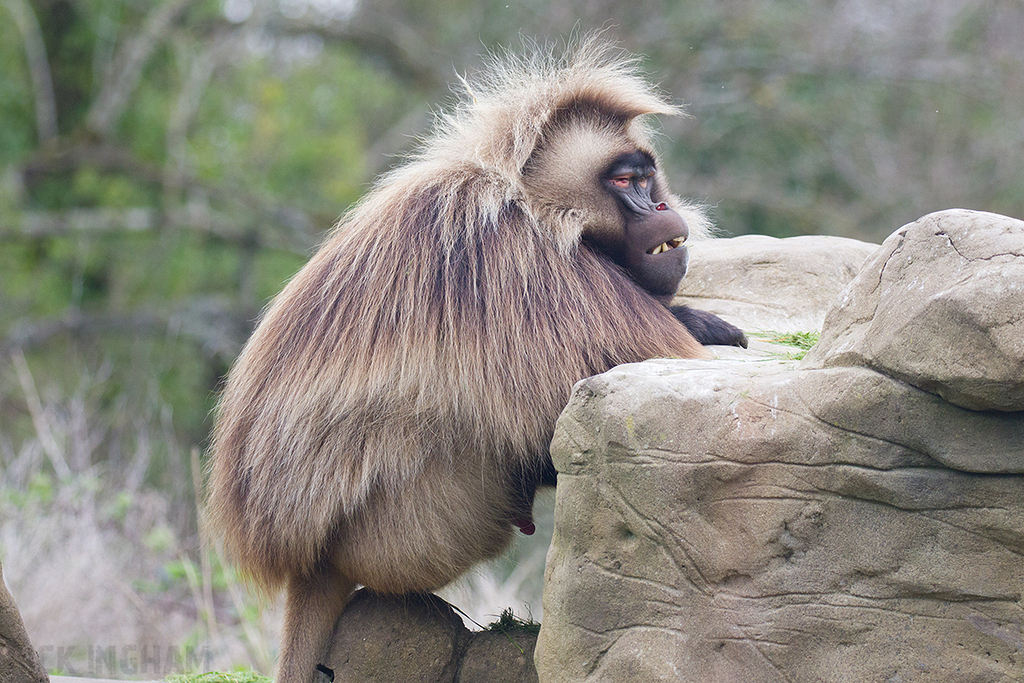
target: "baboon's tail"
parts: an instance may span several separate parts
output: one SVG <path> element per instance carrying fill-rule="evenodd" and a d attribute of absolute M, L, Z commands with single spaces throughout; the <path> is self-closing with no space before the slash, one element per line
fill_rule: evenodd
<path fill-rule="evenodd" d="M 289 578 L 286 589 L 286 607 L 280 655 L 277 668 L 276 683 L 312 683 L 317 666 L 328 653 L 329 642 L 336 622 L 356 586 L 354 582 L 343 576 L 332 566 L 320 568 L 310 576 Z"/>

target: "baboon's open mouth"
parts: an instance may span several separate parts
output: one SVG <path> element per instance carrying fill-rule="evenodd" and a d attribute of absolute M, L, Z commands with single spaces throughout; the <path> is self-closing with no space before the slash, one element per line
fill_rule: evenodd
<path fill-rule="evenodd" d="M 649 255 L 654 255 L 669 251 L 678 247 L 683 243 L 683 240 L 678 238 L 674 238 L 656 246 L 650 250 L 646 251 Z"/>

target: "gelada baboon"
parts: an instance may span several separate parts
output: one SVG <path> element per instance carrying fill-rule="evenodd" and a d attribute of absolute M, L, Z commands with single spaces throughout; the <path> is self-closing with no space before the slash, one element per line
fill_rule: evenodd
<path fill-rule="evenodd" d="M 709 313 L 667 305 L 687 267 L 686 237 L 706 224 L 701 212 L 669 194 L 643 120 L 648 114 L 677 114 L 637 73 L 637 63 L 589 40 L 563 57 L 503 58 L 469 89 L 469 95 L 404 165 L 380 179 L 370 193 L 340 221 L 318 252 L 273 301 L 227 377 L 215 424 L 207 505 L 209 521 L 236 564 L 268 591 L 284 585 L 287 597 L 278 682 L 309 682 L 337 617 L 357 584 L 392 594 L 436 590 L 507 547 L 516 525 L 530 533 L 535 488 L 555 481 L 548 449 L 555 422 L 575 382 L 619 364 L 657 357 L 701 357 L 703 343 L 746 344 L 741 331 Z"/>

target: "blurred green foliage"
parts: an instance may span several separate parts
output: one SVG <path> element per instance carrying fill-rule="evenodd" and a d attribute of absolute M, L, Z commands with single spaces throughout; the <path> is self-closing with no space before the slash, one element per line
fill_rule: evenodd
<path fill-rule="evenodd" d="M 270 683 L 272 679 L 248 670 L 241 669 L 233 672 L 212 672 L 197 674 L 179 674 L 168 676 L 166 680 L 170 683 Z"/>
<path fill-rule="evenodd" d="M 161 0 L 4 0 L 0 26 L 0 353 L 23 349 L 38 385 L 68 392 L 106 367 L 95 405 L 162 417 L 179 445 L 163 449 L 169 459 L 204 441 L 218 384 L 261 309 L 305 260 L 326 229 L 429 127 L 430 111 L 451 100 L 456 73 L 474 73 L 488 49 L 562 41 L 597 28 L 629 51 L 642 54 L 652 79 L 687 107 L 693 118 L 662 121 L 661 148 L 676 192 L 707 202 L 724 234 L 836 234 L 878 241 L 902 224 L 934 210 L 957 206 L 1024 215 L 1024 7 L 1014 1 L 951 0 L 893 5 L 880 0 L 819 2 L 686 0 L 477 2 L 470 0 Z M 0 371 L 0 421 L 12 442 L 30 430 L 28 410 L 14 375 Z M 50 138 L 36 116 L 47 108 L 40 72 L 51 82 L 56 136 Z M 163 482 L 168 464 L 156 457 L 151 480 Z"/>
<path fill-rule="evenodd" d="M 201 458 L 219 385 L 262 308 L 309 256 L 326 231 L 430 126 L 431 114 L 458 96 L 458 74 L 474 74 L 489 50 L 561 43 L 595 29 L 642 59 L 653 81 L 692 115 L 660 121 L 659 146 L 674 192 L 708 203 L 723 234 L 835 234 L 878 242 L 901 225 L 931 211 L 958 206 L 1024 217 L 1024 7 L 1019 0 L 939 0 L 893 3 L 882 0 L 630 0 L 154 0 L 1 0 L 0 5 L 0 517 L 19 533 L 6 536 L 7 578 L 39 600 L 53 590 L 29 587 L 41 567 L 58 567 L 63 616 L 93 615 L 80 626 L 91 644 L 120 631 L 125 622 L 186 623 L 197 638 L 230 631 L 260 669 L 271 670 L 272 652 L 254 607 L 237 596 L 238 578 L 201 546 L 196 514 Z M 547 529 L 493 567 L 503 595 L 538 595 Z M 263 679 L 247 672 L 172 679 L 177 683 L 261 683 Z M 810 333 L 782 339 L 799 358 L 817 337 Z M 479 582 L 481 614 L 493 614 L 492 582 Z M 75 642 L 67 622 L 53 622 L 49 642 Z M 125 585 L 148 599 L 111 608 Z M 525 626 L 508 610 L 495 624 L 501 631 Z M 551 524 L 551 515 L 539 510 L 538 525 Z"/>

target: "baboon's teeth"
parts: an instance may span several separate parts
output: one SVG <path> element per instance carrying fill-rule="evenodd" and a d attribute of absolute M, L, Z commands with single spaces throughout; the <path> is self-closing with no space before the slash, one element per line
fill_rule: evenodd
<path fill-rule="evenodd" d="M 649 252 L 652 255 L 654 255 L 662 253 L 678 247 L 682 242 L 678 239 L 673 239 L 668 241 L 657 246 Z"/>

